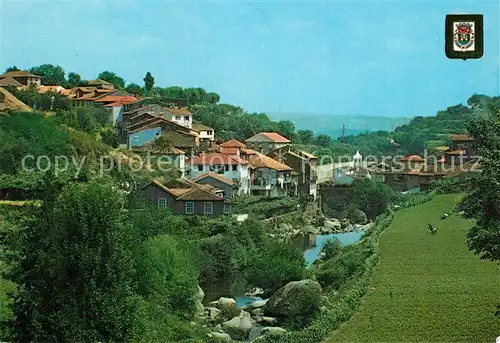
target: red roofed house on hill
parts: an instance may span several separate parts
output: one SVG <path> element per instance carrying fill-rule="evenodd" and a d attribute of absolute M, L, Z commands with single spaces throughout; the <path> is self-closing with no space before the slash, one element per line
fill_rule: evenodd
<path fill-rule="evenodd" d="M 8 80 L 3 82 L 6 85 L 17 86 L 18 83 L 23 86 L 29 86 L 32 84 L 37 87 L 41 86 L 41 77 L 33 74 L 26 71 L 12 71 L 4 74 L 0 76 L 0 82 L 3 78 Z"/>
<path fill-rule="evenodd" d="M 266 154 L 276 149 L 281 148 L 290 144 L 291 142 L 286 138 L 277 133 L 273 132 L 261 132 L 251 137 L 245 141 L 248 148 L 255 150 L 261 153 Z"/>
<path fill-rule="evenodd" d="M 455 134 L 450 137 L 452 142 L 450 149 L 445 152 L 445 157 L 446 163 L 452 165 L 456 165 L 463 164 L 477 157 L 478 153 L 476 148 L 474 144 L 474 140 L 471 136 L 464 134 Z"/>
<path fill-rule="evenodd" d="M 242 155 L 242 151 L 246 148 L 245 144 L 244 144 L 240 142 L 235 139 L 232 139 L 219 145 L 220 152 L 228 155 L 241 157 L 240 156 Z"/>
<path fill-rule="evenodd" d="M 213 153 L 209 154 L 201 154 L 188 161 L 187 166 L 191 178 L 195 179 L 208 172 L 212 172 L 222 176 L 233 181 L 237 188 L 236 194 L 249 194 L 250 190 L 250 178 L 248 166 L 248 162 L 236 156 L 231 156 L 220 153 Z"/>
<path fill-rule="evenodd" d="M 257 195 L 270 197 L 285 196 L 296 196 L 298 187 L 297 176 L 298 174 L 289 166 L 263 154 L 258 153 L 249 160 L 251 180 L 251 191 L 253 195 Z"/>

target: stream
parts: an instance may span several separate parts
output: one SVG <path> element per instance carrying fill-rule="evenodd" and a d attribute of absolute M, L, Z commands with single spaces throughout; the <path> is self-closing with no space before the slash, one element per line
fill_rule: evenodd
<path fill-rule="evenodd" d="M 343 246 L 358 242 L 364 234 L 363 230 L 350 232 L 321 235 L 310 234 L 298 236 L 293 239 L 293 244 L 303 249 L 307 267 L 309 267 L 317 260 L 322 249 L 326 243 L 328 241 L 335 238 L 339 240 L 340 244 Z M 215 284 L 209 285 L 205 292 L 206 294 L 204 301 L 205 305 L 212 301 L 217 300 L 221 297 L 230 297 L 236 299 L 236 307 L 241 308 L 245 307 L 255 301 L 264 300 L 257 296 L 250 296 L 244 295 L 244 290 L 236 289 L 228 282 L 222 280 Z"/>

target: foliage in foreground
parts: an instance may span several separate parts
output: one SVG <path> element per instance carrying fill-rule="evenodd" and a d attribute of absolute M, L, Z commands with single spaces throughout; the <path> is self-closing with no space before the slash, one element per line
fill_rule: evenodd
<path fill-rule="evenodd" d="M 68 185 L 54 203 L 46 203 L 37 212 L 30 225 L 18 235 L 21 261 L 13 261 L 15 266 L 9 276 L 20 288 L 14 301 L 10 340 L 19 341 L 84 342 L 107 341 L 123 342 L 147 338 L 152 340 L 176 338 L 182 327 L 180 316 L 191 316 L 194 308 L 192 295 L 196 289 L 197 271 L 184 268 L 191 262 L 173 238 L 164 235 L 148 239 L 140 236 L 133 224 L 126 220 L 123 210 L 124 200 L 121 194 L 109 183 L 93 181 L 86 184 Z M 185 339 L 197 333 L 187 330 L 183 334 Z"/>
<path fill-rule="evenodd" d="M 479 177 L 473 182 L 473 189 L 464 200 L 460 207 L 464 210 L 467 216 L 476 220 L 476 224 L 468 235 L 468 243 L 470 248 L 482 258 L 500 262 L 500 106 L 492 107 L 493 115 L 489 118 L 480 119 L 471 123 L 468 127 L 470 134 L 474 137 L 476 145 L 482 158 L 480 162 L 483 171 Z"/>

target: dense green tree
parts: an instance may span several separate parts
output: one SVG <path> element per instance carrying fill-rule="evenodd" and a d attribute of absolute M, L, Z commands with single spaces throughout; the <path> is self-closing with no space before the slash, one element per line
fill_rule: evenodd
<path fill-rule="evenodd" d="M 125 86 L 125 80 L 113 72 L 108 71 L 104 71 L 99 74 L 97 78 L 111 83 L 118 89 L 123 89 Z"/>
<path fill-rule="evenodd" d="M 303 144 L 308 145 L 313 143 L 314 134 L 312 130 L 298 130 L 298 138 L 300 143 Z"/>
<path fill-rule="evenodd" d="M 67 85 L 69 88 L 76 87 L 80 85 L 82 81 L 80 75 L 74 72 L 70 72 L 68 75 L 68 78 Z"/>
<path fill-rule="evenodd" d="M 20 71 L 20 70 L 17 66 L 13 65 L 15 66 L 11 66 L 6 69 L 5 73 L 7 73 L 13 71 Z"/>
<path fill-rule="evenodd" d="M 206 101 L 205 102 L 209 104 L 216 104 L 220 101 L 220 97 L 219 94 L 212 92 L 208 92 L 205 97 Z"/>
<path fill-rule="evenodd" d="M 293 123 L 291 121 L 287 120 L 282 120 L 278 122 L 278 129 L 281 134 L 290 139 L 291 138 L 295 135 L 295 127 Z"/>
<path fill-rule="evenodd" d="M 314 144 L 319 146 L 322 147 L 329 147 L 333 141 L 331 137 L 322 133 L 314 138 Z"/>
<path fill-rule="evenodd" d="M 144 86 L 146 93 L 146 94 L 150 94 L 151 91 L 154 85 L 155 80 L 151 73 L 149 72 L 147 72 L 143 80 L 144 82 Z"/>
<path fill-rule="evenodd" d="M 500 261 L 500 142 L 500 107 L 492 105 L 491 118 L 484 118 L 471 122 L 468 126 L 469 133 L 473 136 L 481 157 L 480 165 L 483 172 L 477 178 L 473 179 L 473 189 L 466 197 L 461 205 L 467 216 L 476 220 L 475 225 L 468 235 L 468 240 L 469 248 L 479 255 L 482 258 L 489 259 L 493 261 Z"/>
<path fill-rule="evenodd" d="M 65 73 L 64 69 L 58 65 L 46 64 L 42 64 L 42 65 L 35 67 L 30 68 L 29 72 L 33 74 L 38 75 L 42 77 L 42 85 L 59 85 L 63 86 L 66 84 Z"/>
<path fill-rule="evenodd" d="M 138 331 L 138 307 L 140 299 L 134 292 L 135 263 L 131 248 L 137 241 L 133 227 L 121 219 L 124 201 L 121 194 L 110 185 L 98 180 L 87 184 L 68 185 L 54 204 L 45 204 L 37 218 L 26 230 L 21 253 L 31 257 L 22 261 L 14 278 L 21 288 L 14 304 L 13 341 L 85 342 L 112 341 L 126 342 L 131 341 Z"/>
<path fill-rule="evenodd" d="M 103 143 L 109 145 L 109 146 L 114 148 L 118 147 L 118 136 L 116 130 L 108 127 L 100 131 L 101 140 Z"/>
<path fill-rule="evenodd" d="M 142 87 L 134 83 L 131 83 L 127 85 L 125 89 L 128 93 L 136 95 L 140 95 L 144 92 L 143 91 Z"/>

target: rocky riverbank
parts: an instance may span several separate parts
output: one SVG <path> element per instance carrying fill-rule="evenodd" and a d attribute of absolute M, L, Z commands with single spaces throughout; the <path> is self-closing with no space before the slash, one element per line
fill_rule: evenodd
<path fill-rule="evenodd" d="M 287 332 L 283 325 L 308 316 L 321 309 L 323 300 L 321 286 L 314 280 L 302 280 L 289 283 L 275 292 L 269 299 L 254 302 L 242 309 L 237 309 L 235 299 L 222 297 L 206 306 L 202 305 L 204 294 L 200 287 L 196 296 L 199 310 L 198 318 L 204 327 L 208 327 L 210 331 L 208 335 L 213 342 L 258 342 L 258 338 L 264 335 L 279 335 Z"/>

